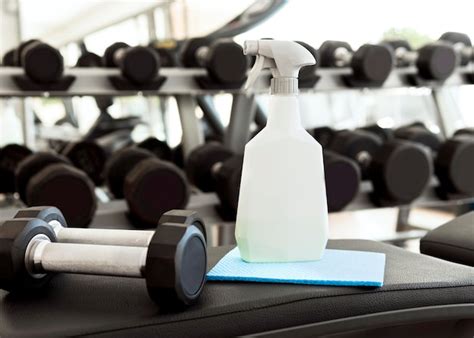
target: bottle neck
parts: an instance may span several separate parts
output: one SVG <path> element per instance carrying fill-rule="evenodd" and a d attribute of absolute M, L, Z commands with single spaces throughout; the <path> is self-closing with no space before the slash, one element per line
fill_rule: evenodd
<path fill-rule="evenodd" d="M 267 127 L 282 130 L 291 130 L 298 129 L 302 128 L 300 115 L 299 104 L 298 99 L 296 95 L 272 95 L 270 99 L 267 123 Z"/>

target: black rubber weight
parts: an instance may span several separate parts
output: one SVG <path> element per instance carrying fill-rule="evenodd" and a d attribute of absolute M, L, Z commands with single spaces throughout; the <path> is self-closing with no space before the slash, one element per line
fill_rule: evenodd
<path fill-rule="evenodd" d="M 242 173 L 243 161 L 243 155 L 235 155 L 222 162 L 222 164 L 215 175 L 216 185 L 216 192 L 222 204 L 234 211 L 237 211 Z"/>
<path fill-rule="evenodd" d="M 355 52 L 351 61 L 351 66 L 353 69 L 353 74 L 355 78 L 361 81 L 373 84 L 381 84 L 387 79 L 390 74 L 393 67 L 394 61 L 392 53 L 388 47 L 381 45 L 374 45 L 366 44 L 362 46 Z"/>
<path fill-rule="evenodd" d="M 137 147 L 143 149 L 147 150 L 154 154 L 157 158 L 164 160 L 171 161 L 172 159 L 172 151 L 168 144 L 164 141 L 158 140 L 158 139 L 154 137 L 150 137 L 138 143 L 137 142 Z"/>
<path fill-rule="evenodd" d="M 30 149 L 22 145 L 16 144 L 10 144 L 0 149 L 0 193 L 12 193 L 16 191 L 15 182 L 15 171 L 19 163 L 33 152 Z"/>
<path fill-rule="evenodd" d="M 51 278 L 53 274 L 45 274 L 33 277 L 26 269 L 25 262 L 25 255 L 28 245 L 33 237 L 41 234 L 47 236 L 53 243 L 57 240 L 54 232 L 50 225 L 40 219 L 20 218 L 5 221 L 0 227 L 0 241 L 2 250 L 0 250 L 0 288 L 12 292 L 19 292 L 30 289 L 38 289 L 45 285 Z"/>
<path fill-rule="evenodd" d="M 26 191 L 28 183 L 32 176 L 39 172 L 42 169 L 49 165 L 57 163 L 61 163 L 70 164 L 69 160 L 63 156 L 51 153 L 45 152 L 38 152 L 29 156 L 19 163 L 16 172 L 16 187 L 22 201 L 28 204 Z"/>
<path fill-rule="evenodd" d="M 38 42 L 40 41 L 36 39 L 31 39 L 21 43 L 15 50 L 14 57 L 14 66 L 19 67 L 21 67 L 23 64 L 22 56 L 23 52 L 23 50 L 31 44 Z"/>
<path fill-rule="evenodd" d="M 46 84 L 53 83 L 59 80 L 63 74 L 64 70 L 64 61 L 62 56 L 58 50 L 45 43 L 36 42 L 30 44 L 26 47 L 24 49 L 22 53 L 22 62 L 25 73 L 30 79 L 38 83 Z"/>
<path fill-rule="evenodd" d="M 182 209 L 187 205 L 190 193 L 189 187 L 185 177 L 181 170 L 170 163 L 153 158 L 144 160 L 137 164 L 126 177 L 124 187 L 124 195 L 128 205 L 129 210 L 133 219 L 137 222 L 139 226 L 155 226 L 164 212 L 174 209 Z"/>
<path fill-rule="evenodd" d="M 438 42 L 430 44 L 424 46 L 418 50 L 418 57 L 416 62 L 419 72 L 420 77 L 429 80 L 444 81 L 453 73 L 457 64 L 457 56 L 454 49 L 450 44 L 442 42 Z"/>
<path fill-rule="evenodd" d="M 103 64 L 105 67 L 109 67 L 114 68 L 112 67 L 117 67 L 117 64 L 115 63 L 114 56 L 117 51 L 124 48 L 128 48 L 131 47 L 127 44 L 122 42 L 117 42 L 108 47 L 105 51 L 102 60 L 103 60 Z"/>
<path fill-rule="evenodd" d="M 105 170 L 105 174 L 107 186 L 112 194 L 117 198 L 124 198 L 124 186 L 125 178 L 127 175 L 137 164 L 146 159 L 152 158 L 153 154 L 144 149 L 130 147 L 123 149 L 113 154 L 108 161 Z"/>
<path fill-rule="evenodd" d="M 216 82 L 225 84 L 232 83 L 239 83 L 244 81 L 247 75 L 247 71 L 249 66 L 249 59 L 243 52 L 243 47 L 232 41 L 215 41 L 209 48 L 208 54 L 206 58 L 206 67 L 209 73 L 209 76 Z"/>
<path fill-rule="evenodd" d="M 190 68 L 196 68 L 201 67 L 197 58 L 196 53 L 199 48 L 204 46 L 208 46 L 211 42 L 211 40 L 207 38 L 192 38 L 187 41 L 182 47 L 181 54 L 181 60 L 184 66 Z"/>
<path fill-rule="evenodd" d="M 124 77 L 134 84 L 139 85 L 148 84 L 157 78 L 160 67 L 160 61 L 158 53 L 151 48 L 147 47 L 142 47 L 134 47 L 127 49 L 119 63 L 123 78 Z"/>
<path fill-rule="evenodd" d="M 82 141 L 78 142 L 74 142 L 67 145 L 62 152 L 62 155 L 66 156 L 73 164 L 73 165 L 82 170 L 91 178 L 96 185 L 101 185 L 104 179 L 103 174 L 107 159 L 107 154 L 103 148 L 93 141 Z"/>
<path fill-rule="evenodd" d="M 48 166 L 32 177 L 27 187 L 27 198 L 29 206 L 54 206 L 62 211 L 70 226 L 82 228 L 87 226 L 91 222 L 97 208 L 97 204 L 94 185 L 85 173 L 67 164 L 58 163 Z"/>

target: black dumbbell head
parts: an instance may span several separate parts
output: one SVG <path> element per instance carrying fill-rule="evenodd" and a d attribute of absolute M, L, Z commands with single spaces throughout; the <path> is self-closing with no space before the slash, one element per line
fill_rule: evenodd
<path fill-rule="evenodd" d="M 302 41 L 294 41 L 296 42 L 304 47 L 312 54 L 316 61 L 317 62 L 313 65 L 305 66 L 300 69 L 298 77 L 301 81 L 302 80 L 316 76 L 315 75 L 315 73 L 319 63 L 319 56 L 318 52 L 315 48 L 308 44 Z"/>
<path fill-rule="evenodd" d="M 447 42 L 453 44 L 456 50 L 459 48 L 460 49 L 467 47 L 472 47 L 472 43 L 470 38 L 467 34 L 456 32 L 447 32 L 443 34 L 442 34 L 439 40 Z M 471 57 L 462 54 L 461 52 L 461 65 L 465 66 L 466 65 L 471 61 Z"/>
<path fill-rule="evenodd" d="M 127 79 L 132 83 L 136 85 L 141 85 L 150 83 L 157 78 L 160 67 L 160 61 L 158 53 L 151 48 L 139 46 L 129 48 L 123 55 L 120 62 L 120 68 L 123 77 Z"/>
<path fill-rule="evenodd" d="M 381 45 L 386 46 L 391 51 L 392 57 L 397 58 L 395 57 L 399 55 L 400 51 L 412 51 L 412 50 L 411 46 L 408 41 L 404 40 L 385 40 L 381 42 Z M 405 67 L 410 65 L 410 61 L 404 61 L 403 58 L 401 59 L 396 59 L 396 66 L 401 67 Z"/>
<path fill-rule="evenodd" d="M 470 196 L 474 196 L 474 137 L 459 135 L 448 140 L 440 146 L 435 162 L 435 172 L 443 191 L 449 194 L 461 194 Z"/>
<path fill-rule="evenodd" d="M 243 163 L 243 155 L 235 155 L 223 161 L 215 174 L 216 188 L 216 192 L 221 202 L 225 209 L 229 209 L 235 212 L 237 211 L 242 173 Z"/>
<path fill-rule="evenodd" d="M 172 153 L 171 149 L 168 144 L 164 141 L 158 140 L 158 139 L 154 137 L 150 137 L 138 143 L 137 142 L 137 147 L 143 149 L 147 150 L 154 154 L 157 158 L 168 161 L 172 161 Z"/>
<path fill-rule="evenodd" d="M 343 48 L 352 53 L 352 48 L 348 43 L 340 41 L 335 41 L 329 40 L 331 41 L 325 41 L 320 47 L 318 51 L 320 64 L 318 65 L 321 67 L 325 67 L 329 68 L 332 67 L 338 67 L 338 61 L 335 57 L 335 53 L 338 48 Z"/>
<path fill-rule="evenodd" d="M 203 37 L 201 38 L 192 38 L 186 41 L 183 45 L 181 51 L 181 60 L 184 66 L 190 68 L 197 68 L 201 66 L 198 59 L 196 54 L 197 50 L 201 47 L 208 46 L 211 44 L 212 40 L 208 38 Z"/>
<path fill-rule="evenodd" d="M 48 273 L 44 274 L 35 274 L 34 271 L 29 271 L 25 262 L 27 253 L 31 240 L 37 236 L 40 236 L 53 242 L 56 242 L 56 236 L 51 226 L 42 220 L 33 218 L 18 218 L 5 221 L 0 227 L 1 250 L 0 251 L 0 288 L 12 292 L 20 292 L 26 290 L 32 290 L 41 288 L 51 279 L 52 274 Z"/>
<path fill-rule="evenodd" d="M 384 83 L 390 74 L 394 64 L 394 58 L 391 50 L 386 45 L 380 45 L 364 44 L 355 52 L 351 61 L 351 66 L 353 70 L 353 74 L 354 78 L 360 81 L 375 85 Z"/>
<path fill-rule="evenodd" d="M 392 140 L 394 137 L 393 130 L 386 128 L 381 127 L 376 124 L 372 124 L 374 125 L 370 125 L 360 128 L 361 130 L 372 133 L 376 135 L 385 142 Z"/>
<path fill-rule="evenodd" d="M 146 159 L 152 158 L 154 155 L 147 150 L 133 147 L 129 147 L 121 150 L 113 154 L 109 159 L 106 166 L 105 172 L 106 184 L 111 193 L 117 198 L 124 198 L 124 186 L 125 178 L 128 174 L 137 164 Z"/>
<path fill-rule="evenodd" d="M 185 227 L 193 225 L 197 227 L 203 235 L 207 243 L 207 232 L 204 221 L 201 218 L 196 211 L 179 209 L 174 209 L 164 213 L 159 219 L 158 224 L 170 223 Z"/>
<path fill-rule="evenodd" d="M 61 211 L 57 208 L 52 206 L 35 206 L 37 207 L 32 207 L 21 209 L 15 214 L 14 218 L 35 218 L 40 219 L 48 223 L 57 222 L 62 227 L 67 227 L 67 222 L 64 216 Z"/>
<path fill-rule="evenodd" d="M 124 189 L 124 194 L 130 213 L 131 218 L 139 226 L 145 227 L 154 226 L 163 213 L 172 209 L 181 209 L 185 207 L 189 199 L 190 191 L 185 177 L 181 170 L 172 164 L 155 158 L 151 158 L 142 161 L 135 166 L 125 178 Z"/>
<path fill-rule="evenodd" d="M 348 158 L 341 156 L 329 151 L 324 151 L 324 162 L 325 178 L 327 202 L 328 206 L 328 211 L 332 212 L 341 210 L 349 204 L 356 196 L 359 190 L 361 178 L 361 173 L 359 167 L 356 162 Z"/>
<path fill-rule="evenodd" d="M 29 181 L 26 192 L 26 197 L 29 206 L 36 206 L 49 205 L 54 206 L 62 211 L 70 226 L 82 228 L 88 226 L 91 221 L 97 208 L 97 203 L 95 195 L 95 187 L 93 183 L 86 174 L 78 169 L 66 164 L 56 163 L 48 166 L 33 176 Z"/>
<path fill-rule="evenodd" d="M 334 137 L 328 148 L 328 149 L 353 159 L 360 165 L 363 179 L 367 178 L 367 170 L 375 153 L 379 150 L 383 142 L 379 137 L 372 133 L 359 130 L 350 131 L 348 130 L 338 131 Z"/>
<path fill-rule="evenodd" d="M 160 305 L 162 310 L 180 310 L 197 302 L 206 281 L 207 263 L 206 240 L 200 229 L 194 225 L 160 222 L 148 248 L 145 273 L 148 292 L 151 298 Z"/>
<path fill-rule="evenodd" d="M 466 135 L 467 136 L 474 136 L 474 128 L 464 128 L 457 130 L 454 134 L 454 136 Z"/>
<path fill-rule="evenodd" d="M 229 40 L 216 40 L 209 47 L 209 51 L 206 57 L 206 62 L 205 62 L 210 78 L 218 83 L 227 84 L 239 83 L 244 81 L 247 76 L 247 71 L 249 67 L 249 59 L 243 52 L 243 48 L 238 44 Z"/>
<path fill-rule="evenodd" d="M 22 58 L 23 50 L 31 44 L 33 44 L 39 42 L 39 40 L 35 39 L 31 39 L 20 43 L 20 45 L 15 49 L 14 56 L 14 66 L 19 67 L 23 66 L 23 60 Z"/>
<path fill-rule="evenodd" d="M 7 51 L 4 55 L 2 59 L 2 66 L 7 67 L 14 67 L 15 65 L 15 50 L 13 49 L 8 51 Z"/>
<path fill-rule="evenodd" d="M 217 163 L 222 162 L 233 155 L 232 151 L 221 144 L 217 142 L 209 142 L 209 143 L 199 146 L 191 152 L 187 160 L 186 171 L 187 176 L 191 183 L 192 183 L 202 191 L 207 192 L 215 191 L 216 187 L 212 167 Z"/>
<path fill-rule="evenodd" d="M 104 178 L 104 170 L 107 159 L 107 154 L 103 148 L 93 141 L 81 141 L 77 142 L 73 142 L 67 145 L 61 153 L 71 161 L 73 165 L 82 170 L 91 178 L 96 185 L 102 185 Z"/>
<path fill-rule="evenodd" d="M 418 50 L 418 57 L 416 61 L 416 65 L 418 69 L 419 76 L 426 80 L 444 81 L 453 73 L 457 65 L 458 61 L 456 53 L 452 45 L 441 41 L 433 43 L 424 46 Z"/>
<path fill-rule="evenodd" d="M 394 131 L 394 136 L 398 138 L 403 139 L 417 143 L 419 143 L 427 147 L 431 150 L 435 152 L 437 151 L 441 144 L 440 138 L 435 134 L 430 131 L 424 126 L 417 124 L 413 124 L 408 126 L 399 128 Z"/>
<path fill-rule="evenodd" d="M 0 149 L 0 193 L 12 193 L 16 191 L 15 182 L 15 171 L 19 163 L 33 152 L 30 149 L 22 145 L 16 144 L 10 144 Z"/>
<path fill-rule="evenodd" d="M 80 68 L 87 67 L 100 67 L 103 65 L 102 60 L 102 58 L 98 55 L 94 53 L 90 52 L 84 52 L 78 59 L 76 65 L 76 67 L 82 67 Z"/>
<path fill-rule="evenodd" d="M 62 77 L 64 70 L 64 61 L 62 56 L 58 50 L 45 43 L 40 42 L 36 42 L 30 44 L 22 50 L 22 64 L 26 75 L 32 80 L 38 83 L 47 84 L 57 82 Z"/>
<path fill-rule="evenodd" d="M 427 148 L 421 145 L 408 141 L 395 140 L 387 143 L 374 155 L 370 171 L 370 178 L 372 182 L 373 190 L 372 198 L 375 203 L 379 205 L 392 205 L 409 203 L 419 197 L 426 188 L 429 182 L 433 172 L 431 156 Z"/>
<path fill-rule="evenodd" d="M 45 152 L 38 152 L 29 156 L 19 163 L 15 174 L 16 176 L 16 187 L 18 192 L 21 199 L 24 203 L 28 204 L 26 191 L 30 178 L 47 166 L 53 164 L 57 163 L 61 163 L 70 164 L 69 160 L 63 156 L 51 153 Z"/>
<path fill-rule="evenodd" d="M 311 133 L 318 143 L 320 143 L 323 148 L 324 148 L 328 147 L 331 142 L 333 137 L 336 133 L 336 131 L 330 127 L 326 126 L 322 126 L 324 127 L 318 127 L 313 129 Z"/>
<path fill-rule="evenodd" d="M 121 42 L 116 42 L 111 45 L 106 49 L 102 58 L 102 60 L 103 66 L 111 68 L 119 66 L 115 63 L 115 53 L 121 49 L 129 48 L 130 47 L 128 44 Z"/>

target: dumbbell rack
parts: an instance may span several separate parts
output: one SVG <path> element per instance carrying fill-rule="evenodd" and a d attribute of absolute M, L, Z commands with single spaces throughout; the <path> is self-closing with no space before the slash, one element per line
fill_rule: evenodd
<path fill-rule="evenodd" d="M 0 98 L 53 97 L 92 96 L 131 96 L 136 95 L 145 96 L 175 97 L 177 102 L 183 131 L 183 150 L 186 157 L 193 148 L 204 142 L 204 136 L 195 112 L 198 97 L 223 93 L 229 93 L 234 97 L 229 125 L 224 136 L 224 140 L 227 146 L 237 153 L 242 153 L 249 134 L 249 127 L 255 116 L 256 108 L 255 95 L 268 93 L 270 73 L 265 71 L 258 79 L 250 92 L 246 92 L 241 89 L 202 89 L 194 78 L 207 75 L 204 69 L 163 68 L 159 74 L 167 79 L 158 91 L 116 90 L 109 80 L 109 77 L 121 75 L 118 69 L 89 68 L 74 68 L 66 69 L 65 75 L 73 75 L 76 79 L 67 91 L 22 91 L 14 83 L 12 76 L 23 74 L 23 69 L 5 67 L 0 69 Z M 378 90 L 414 87 L 421 87 L 430 90 L 435 106 L 436 119 L 443 135 L 448 136 L 445 122 L 446 114 L 443 110 L 442 92 L 445 88 L 471 84 L 474 77 L 474 66 L 470 65 L 465 67 L 460 67 L 442 84 L 434 82 L 420 81 L 416 83 L 410 83 L 407 78 L 416 78 L 417 69 L 413 67 L 394 69 L 389 77 L 382 87 L 372 89 Z M 351 69 L 346 68 L 338 69 L 318 69 L 316 74 L 319 78 L 314 87 L 301 89 L 302 93 L 312 93 L 354 90 L 373 90 L 369 88 L 351 88 L 344 79 L 352 73 Z M 399 207 L 399 225 L 397 230 L 404 231 L 391 240 L 396 241 L 421 236 L 418 229 L 407 224 L 409 206 Z M 425 206 L 472 203 L 473 199 L 465 199 L 452 202 L 444 202 L 434 198 L 432 194 L 428 193 L 412 205 Z M 363 197 L 349 206 L 348 210 L 375 208 Z M 35 127 L 33 118 L 24 114 L 24 135 L 31 135 Z"/>

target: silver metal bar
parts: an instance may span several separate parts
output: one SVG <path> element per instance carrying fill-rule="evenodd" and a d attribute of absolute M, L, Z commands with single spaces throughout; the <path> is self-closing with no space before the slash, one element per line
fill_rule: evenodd
<path fill-rule="evenodd" d="M 133 247 L 106 246 L 98 245 L 76 244 L 53 243 L 39 239 L 40 243 L 36 245 L 29 256 L 33 261 L 35 273 L 54 272 L 115 276 L 134 277 L 142 277 L 146 262 L 147 248 Z"/>
<path fill-rule="evenodd" d="M 183 151 L 185 160 L 193 149 L 200 145 L 204 143 L 204 133 L 200 125 L 200 122 L 195 113 L 197 103 L 196 102 L 195 98 L 190 95 L 176 95 L 176 99 L 179 111 L 180 118 L 182 129 L 182 139 Z"/>
<path fill-rule="evenodd" d="M 60 226 L 55 228 L 58 242 L 65 243 L 69 243 L 101 245 L 123 246 L 134 247 L 148 247 L 149 244 L 154 234 L 154 231 L 136 230 L 97 229 L 65 228 Z"/>
<path fill-rule="evenodd" d="M 23 140 L 25 145 L 31 149 L 36 149 L 35 138 L 35 133 L 34 112 L 28 104 L 28 98 L 24 98 L 21 103 L 20 106 L 21 123 L 23 135 Z"/>
<path fill-rule="evenodd" d="M 225 145 L 237 154 L 243 154 L 245 146 L 249 139 L 250 133 L 250 125 L 254 120 L 256 112 L 256 104 L 254 95 L 238 94 L 234 94 L 233 99 L 230 120 L 225 137 Z"/>
<path fill-rule="evenodd" d="M 448 130 L 446 123 L 445 118 L 449 116 L 446 111 L 443 111 L 443 106 L 441 100 L 441 89 L 432 89 L 431 91 L 431 95 L 433 103 L 434 111 L 437 122 L 438 127 L 439 127 L 442 134 L 445 138 L 448 137 Z"/>

